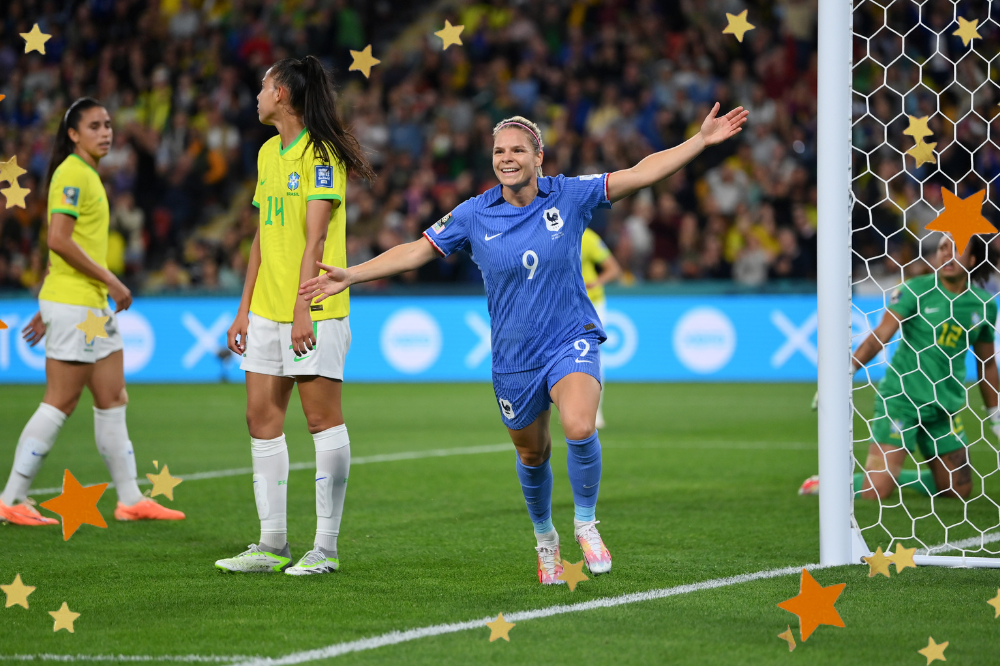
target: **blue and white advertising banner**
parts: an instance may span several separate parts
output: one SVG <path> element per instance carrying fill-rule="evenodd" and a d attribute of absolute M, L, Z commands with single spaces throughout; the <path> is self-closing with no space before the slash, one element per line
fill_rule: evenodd
<path fill-rule="evenodd" d="M 815 381 L 817 368 L 817 302 L 813 295 L 736 296 L 641 296 L 609 297 L 605 327 L 610 338 L 600 349 L 607 378 L 612 381 Z M 352 345 L 347 359 L 346 380 L 368 382 L 490 381 L 490 326 L 485 297 L 451 296 L 355 297 L 351 301 Z M 225 349 L 225 336 L 239 305 L 233 298 L 138 298 L 130 310 L 119 314 L 119 327 L 125 341 L 125 375 L 132 382 L 186 382 L 243 381 L 238 358 Z M 35 312 L 38 304 L 28 300 L 0 302 L 0 317 L 9 327 L 0 331 L 0 383 L 44 382 L 44 342 L 30 349 L 19 332 Z M 882 319 L 882 298 L 857 298 L 854 302 L 854 346 Z M 872 364 L 871 377 L 877 380 L 884 371 L 884 361 Z M 975 367 L 969 354 L 970 378 Z"/>

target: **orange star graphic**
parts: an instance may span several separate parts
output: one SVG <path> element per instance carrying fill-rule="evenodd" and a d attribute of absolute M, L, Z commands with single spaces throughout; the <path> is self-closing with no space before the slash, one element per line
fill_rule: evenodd
<path fill-rule="evenodd" d="M 3 330 L 8 328 L 7 324 L 5 324 L 1 319 L 0 322 L 0 330 Z"/>
<path fill-rule="evenodd" d="M 61 516 L 64 541 L 68 540 L 82 524 L 88 524 L 107 529 L 107 524 L 96 506 L 98 501 L 108 486 L 108 483 L 96 484 L 91 486 L 83 487 L 67 468 L 64 473 L 63 490 L 62 494 L 39 505 Z"/>
<path fill-rule="evenodd" d="M 834 605 L 837 599 L 845 587 L 846 583 L 823 587 L 809 574 L 807 570 L 803 568 L 801 579 L 799 595 L 776 605 L 781 608 L 797 615 L 800 621 L 800 637 L 802 641 L 806 641 L 819 625 L 828 625 L 841 627 L 845 626 Z"/>
<path fill-rule="evenodd" d="M 981 213 L 985 195 L 985 189 L 974 194 L 965 199 L 960 198 L 942 186 L 942 197 L 945 209 L 930 223 L 925 226 L 926 230 L 950 233 L 956 244 L 956 250 L 960 255 L 964 252 L 972 236 L 976 234 L 985 234 L 994 233 L 998 231 Z"/>

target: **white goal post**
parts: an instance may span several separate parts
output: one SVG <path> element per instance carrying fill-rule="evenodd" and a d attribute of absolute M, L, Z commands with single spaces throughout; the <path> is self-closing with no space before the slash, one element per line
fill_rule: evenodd
<path fill-rule="evenodd" d="M 1000 519 L 991 524 L 994 501 L 983 490 L 984 484 L 1000 490 L 1000 480 L 990 472 L 974 474 L 975 492 L 968 500 L 917 497 L 912 491 L 895 490 L 893 500 L 855 500 L 852 477 L 865 466 L 861 448 L 871 433 L 854 432 L 855 419 L 872 404 L 854 405 L 855 381 L 850 371 L 852 345 L 860 342 L 857 328 L 857 305 L 852 300 L 857 278 L 851 272 L 858 255 L 852 256 L 852 217 L 883 203 L 859 202 L 854 186 L 860 171 L 888 186 L 870 164 L 851 165 L 861 152 L 852 144 L 856 124 L 865 117 L 880 121 L 869 109 L 859 112 L 879 91 L 888 87 L 890 62 L 878 63 L 884 74 L 882 87 L 874 92 L 855 89 L 854 48 L 867 43 L 870 35 L 855 35 L 855 12 L 872 0 L 819 0 L 818 32 L 817 206 L 818 216 L 817 292 L 818 300 L 818 431 L 820 555 L 821 565 L 858 564 L 877 547 L 920 546 L 915 562 L 919 565 L 1000 568 L 1000 556 L 990 557 L 989 543 L 1000 540 Z M 934 51 L 913 62 L 921 76 L 910 92 L 889 91 L 900 99 L 893 122 L 905 121 L 906 94 L 937 95 L 931 88 L 912 93 L 922 82 L 924 64 L 949 53 Z M 885 138 L 879 148 L 883 154 L 899 153 L 902 171 L 911 175 L 922 200 L 926 178 L 919 181 L 900 147 L 889 143 L 888 120 L 881 120 Z M 902 0 L 913 4 L 921 18 L 918 27 L 931 37 L 926 43 L 942 44 L 942 40 L 954 39 L 955 22 L 936 29 L 924 24 L 922 0 Z M 969 90 L 969 111 L 957 119 L 952 118 L 952 144 L 957 143 L 957 125 L 975 111 L 973 92 Z M 883 509 L 900 511 L 901 520 L 883 524 Z M 959 179 L 952 179 L 935 163 L 935 174 L 957 187 Z M 857 517 L 877 515 L 877 523 L 869 527 L 857 522 Z M 906 205 L 899 210 L 905 234 L 910 209 Z M 975 501 L 982 517 L 970 520 L 969 506 Z M 973 443 L 977 446 L 998 448 L 983 436 Z M 961 3 L 955 3 L 955 20 L 962 15 Z M 1000 66 L 1000 59 L 986 63 L 987 79 L 990 66 Z M 870 380 L 863 388 L 867 397 L 875 383 Z M 900 57 L 906 47 L 900 29 Z M 923 536 L 920 530 L 936 532 L 933 538 Z M 980 31 L 987 17 L 967 16 L 980 19 Z M 932 553 L 953 551 L 954 555 L 937 555 Z M 869 52 L 862 60 L 876 60 Z M 888 303 L 888 288 L 881 296 Z M 957 57 L 953 77 L 958 75 Z M 984 214 L 996 220 L 984 207 Z"/>

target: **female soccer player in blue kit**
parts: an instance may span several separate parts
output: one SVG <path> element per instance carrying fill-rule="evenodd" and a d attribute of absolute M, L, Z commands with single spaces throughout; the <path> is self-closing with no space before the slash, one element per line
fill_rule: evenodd
<path fill-rule="evenodd" d="M 494 129 L 493 167 L 501 185 L 462 203 L 425 232 L 422 239 L 395 247 L 363 264 L 345 269 L 319 264 L 327 272 L 300 285 L 301 298 L 321 300 L 346 290 L 351 284 L 375 280 L 418 268 L 439 255 L 446 256 L 458 249 L 469 251 L 483 273 L 491 321 L 493 383 L 502 418 L 517 451 L 516 468 L 537 540 L 539 582 L 555 585 L 562 570 L 558 535 L 551 522 L 550 402 L 557 404 L 568 445 L 567 465 L 575 503 L 575 536 L 582 549 L 588 569 L 595 575 L 610 571 L 612 559 L 596 527 L 595 511 L 601 474 L 601 449 L 595 422 L 601 392 L 599 344 L 607 338 L 589 298 L 581 274 L 581 239 L 595 208 L 609 208 L 612 203 L 673 174 L 705 149 L 739 133 L 749 113 L 740 107 L 718 118 L 718 102 L 704 121 L 699 133 L 679 146 L 646 157 L 634 167 L 608 174 L 544 177 L 542 173 L 543 147 L 538 126 L 519 115 L 502 121 Z"/>

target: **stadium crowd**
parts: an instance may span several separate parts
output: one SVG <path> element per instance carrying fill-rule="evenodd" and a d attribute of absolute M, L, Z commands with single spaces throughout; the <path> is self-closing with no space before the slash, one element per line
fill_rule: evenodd
<path fill-rule="evenodd" d="M 349 265 L 414 238 L 461 201 L 496 184 L 491 165 L 492 128 L 499 119 L 520 112 L 543 128 L 546 175 L 594 173 L 630 167 L 650 152 L 674 146 L 695 133 L 714 102 L 750 109 L 750 122 L 741 139 L 713 149 L 653 190 L 640 192 L 592 221 L 625 270 L 622 284 L 704 279 L 731 280 L 753 288 L 770 280 L 814 278 L 816 249 L 815 150 L 817 65 L 815 0 L 736 3 L 725 0 L 586 0 L 459 3 L 446 13 L 406 14 L 403 3 L 344 0 L 91 0 L 80 1 L 22 0 L 0 8 L 0 155 L 15 155 L 28 172 L 19 182 L 32 190 L 26 209 L 0 207 L 0 289 L 36 290 L 43 276 L 47 249 L 43 182 L 53 135 L 69 101 L 92 94 L 109 108 L 116 129 L 113 150 L 99 165 L 111 199 L 110 268 L 145 294 L 189 289 L 235 291 L 241 287 L 258 214 L 250 205 L 258 149 L 275 131 L 258 123 L 255 99 L 265 69 L 279 58 L 316 54 L 334 70 L 343 110 L 379 173 L 375 183 L 351 182 L 347 197 Z M 399 278 L 403 282 L 479 282 L 480 273 L 468 256 L 456 255 Z M 755 26 L 741 42 L 722 32 L 726 13 L 748 8 Z M 360 50 L 374 38 L 373 54 L 382 60 L 367 79 L 349 70 L 351 49 Z M 45 55 L 21 53 L 21 37 L 36 22 L 50 35 Z M 434 33 L 447 19 L 465 26 L 461 46 L 444 50 Z"/>

